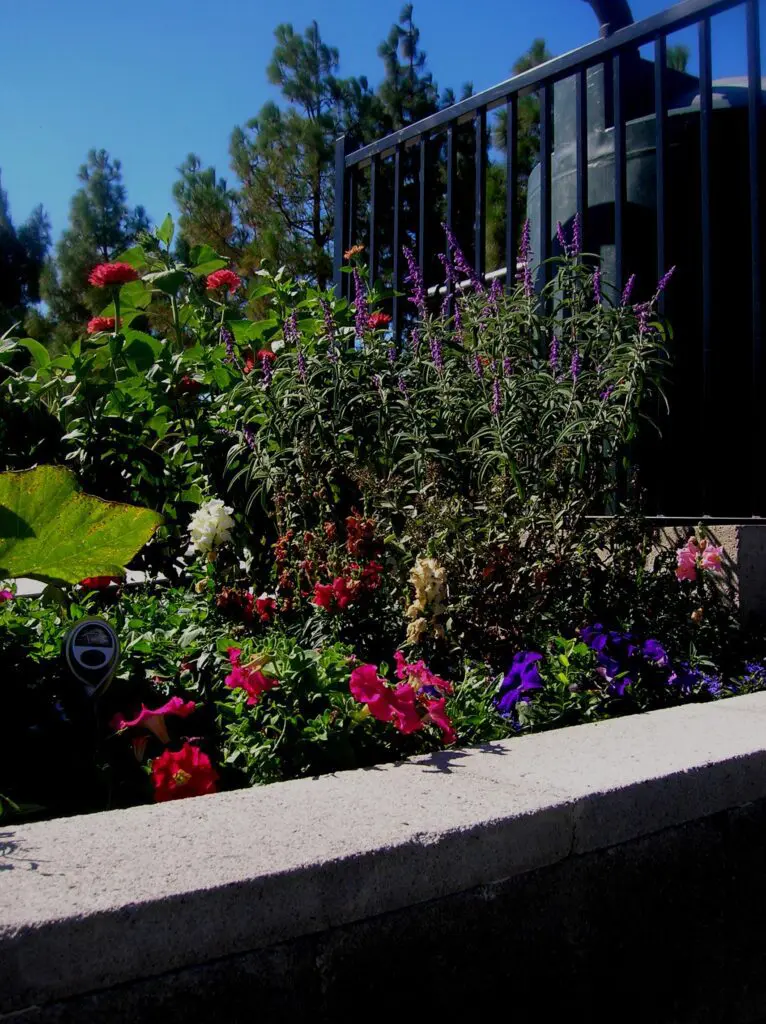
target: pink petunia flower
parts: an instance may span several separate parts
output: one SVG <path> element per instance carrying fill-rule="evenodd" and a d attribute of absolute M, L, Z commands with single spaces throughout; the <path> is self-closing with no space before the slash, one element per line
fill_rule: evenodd
<path fill-rule="evenodd" d="M 164 716 L 171 715 L 184 719 L 196 710 L 196 704 L 192 701 L 184 702 L 181 697 L 176 696 L 171 698 L 159 708 L 151 709 L 142 704 L 141 709 L 137 716 L 129 721 L 123 714 L 117 714 L 110 720 L 110 725 L 115 731 L 120 732 L 130 728 L 137 728 L 142 727 L 153 733 L 164 744 L 170 743 Z"/>
<path fill-rule="evenodd" d="M 241 650 L 236 648 L 230 648 L 228 652 L 229 658 L 232 665 L 232 672 L 225 678 L 225 685 L 231 689 L 243 689 L 248 695 L 247 704 L 252 707 L 258 703 L 262 694 L 278 686 L 280 681 L 275 678 L 266 676 L 252 665 L 241 665 Z"/>
<path fill-rule="evenodd" d="M 428 712 L 428 717 L 432 723 L 438 727 L 442 732 L 445 744 L 449 745 L 455 742 L 457 738 L 456 732 L 449 717 L 446 712 L 446 698 L 441 698 L 427 701 L 426 705 Z"/>
<path fill-rule="evenodd" d="M 391 720 L 396 729 L 406 735 L 413 733 L 423 727 L 423 721 L 418 713 L 416 705 L 416 695 L 414 690 L 408 683 L 401 683 L 389 694 L 389 701 L 391 709 Z"/>
<path fill-rule="evenodd" d="M 351 673 L 349 686 L 352 694 L 358 702 L 366 704 L 373 716 L 380 721 L 389 722 L 392 717 L 390 697 L 392 691 L 386 686 L 385 682 L 378 674 L 377 666 L 366 664 L 358 667 Z"/>
<path fill-rule="evenodd" d="M 12 601 L 14 598 L 13 592 L 8 589 L 2 589 L 0 592 L 0 602 Z"/>

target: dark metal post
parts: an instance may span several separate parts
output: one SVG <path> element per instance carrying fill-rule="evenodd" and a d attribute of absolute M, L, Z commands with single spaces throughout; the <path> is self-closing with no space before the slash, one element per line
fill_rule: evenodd
<path fill-rule="evenodd" d="M 401 289 L 401 264 L 402 260 L 401 245 L 401 181 L 402 177 L 401 158 L 401 146 L 397 144 L 394 156 L 394 202 L 393 235 L 393 288 L 396 293 Z M 401 299 L 395 294 L 392 305 L 392 328 L 395 338 L 399 339 L 401 332 Z"/>
<path fill-rule="evenodd" d="M 762 324 L 762 250 L 760 196 L 760 159 L 762 103 L 759 9 L 759 0 L 747 0 L 746 17 L 748 66 L 748 121 L 751 255 L 752 351 L 752 364 L 753 410 L 762 409 L 764 393 L 764 370 Z M 763 515 L 766 510 L 766 481 L 763 469 L 763 443 L 760 426 L 761 418 L 756 411 L 756 419 L 751 429 L 753 448 L 754 498 L 752 514 Z"/>
<path fill-rule="evenodd" d="M 658 280 L 667 270 L 666 215 L 667 157 L 667 112 L 666 79 L 667 50 L 666 37 L 660 36 L 655 43 L 654 67 L 655 117 L 656 179 L 656 234 L 657 242 L 656 255 Z M 664 312 L 665 296 L 661 295 L 659 302 L 660 312 Z"/>
<path fill-rule="evenodd" d="M 479 278 L 483 279 L 485 268 L 486 212 L 486 148 L 485 144 L 486 136 L 486 108 L 481 108 L 476 115 L 474 125 L 475 147 L 475 185 L 474 208 L 474 267 Z"/>
<path fill-rule="evenodd" d="M 335 206 L 333 255 L 333 280 L 337 297 L 341 297 L 343 292 L 343 276 L 342 271 L 345 230 L 345 171 L 346 149 L 346 135 L 336 139 L 335 152 L 335 194 L 334 198 Z"/>
<path fill-rule="evenodd" d="M 506 292 L 510 293 L 515 286 L 517 249 L 517 177 L 516 173 L 517 153 L 517 98 L 515 94 L 507 98 L 506 105 L 507 131 L 506 136 L 506 235 L 505 243 L 506 257 Z"/>
<path fill-rule="evenodd" d="M 421 272 L 425 279 L 426 271 L 426 198 L 427 194 L 426 187 L 427 159 L 427 136 L 421 136 L 419 143 L 419 193 L 418 216 L 418 262 Z"/>
<path fill-rule="evenodd" d="M 622 58 L 618 52 L 612 59 L 613 81 L 614 135 L 614 172 L 615 176 L 614 189 L 614 232 L 615 254 L 615 284 L 619 290 L 625 285 L 624 250 L 624 232 L 626 193 L 626 131 L 622 87 Z"/>
<path fill-rule="evenodd" d="M 581 69 L 576 75 L 576 140 L 577 162 L 577 211 L 580 222 L 581 237 L 583 241 L 583 250 L 587 251 L 586 239 L 587 235 L 588 197 L 588 134 L 587 111 L 587 69 Z"/>
<path fill-rule="evenodd" d="M 375 279 L 377 255 L 376 240 L 376 206 L 377 184 L 379 165 L 379 158 L 377 154 L 371 158 L 370 169 L 369 243 L 369 269 L 370 283 L 374 284 Z"/>
<path fill-rule="evenodd" d="M 702 354 L 702 400 L 700 409 L 703 447 L 709 435 L 710 416 L 714 413 L 713 383 L 712 376 L 712 305 L 713 293 L 712 270 L 711 179 L 712 64 L 711 39 L 711 27 L 709 18 L 704 18 L 698 25 L 700 84 L 700 154 L 701 252 Z M 706 474 L 702 474 L 703 514 L 710 514 L 710 486 Z"/>
<path fill-rule="evenodd" d="M 549 279 L 550 267 L 546 262 L 551 254 L 551 129 L 552 94 L 553 83 L 541 85 L 539 92 L 540 114 L 540 157 L 541 235 L 540 270 L 537 276 L 538 287 L 543 288 Z"/>

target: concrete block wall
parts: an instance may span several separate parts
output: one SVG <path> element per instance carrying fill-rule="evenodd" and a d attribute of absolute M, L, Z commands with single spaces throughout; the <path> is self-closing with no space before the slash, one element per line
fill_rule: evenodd
<path fill-rule="evenodd" d="M 159 805 L 2 829 L 0 852 L 0 1020 L 37 1024 L 139 1021 L 340 1021 L 364 1015 L 374 1020 L 502 1013 L 516 1020 L 632 1021 L 751 1024 L 766 1016 L 766 870 L 766 693 L 542 734 L 372 769 Z"/>

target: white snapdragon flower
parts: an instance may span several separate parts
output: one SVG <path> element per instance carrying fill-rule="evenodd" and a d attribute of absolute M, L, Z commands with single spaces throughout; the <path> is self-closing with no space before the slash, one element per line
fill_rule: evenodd
<path fill-rule="evenodd" d="M 200 553 L 210 553 L 231 539 L 231 530 L 235 524 L 231 516 L 233 508 L 224 505 L 223 501 L 219 499 L 211 499 L 203 504 L 194 514 L 190 521 L 190 529 L 191 543 L 194 550 Z"/>

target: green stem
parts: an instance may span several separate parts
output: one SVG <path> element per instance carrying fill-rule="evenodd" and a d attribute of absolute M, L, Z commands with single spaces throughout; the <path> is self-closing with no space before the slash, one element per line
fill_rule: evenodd
<path fill-rule="evenodd" d="M 170 296 L 174 328 L 179 349 L 182 347 L 181 333 L 180 326 L 178 304 L 175 294 Z"/>

